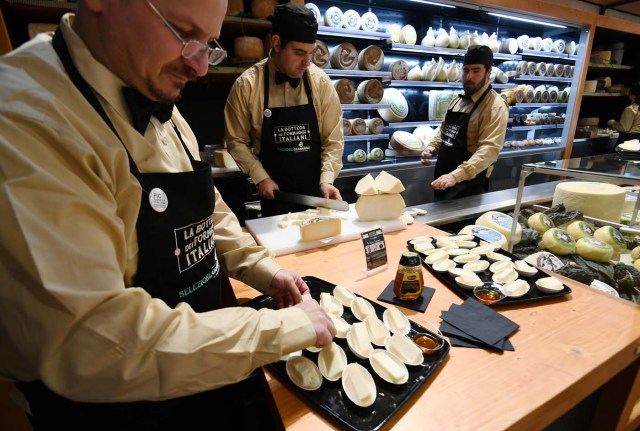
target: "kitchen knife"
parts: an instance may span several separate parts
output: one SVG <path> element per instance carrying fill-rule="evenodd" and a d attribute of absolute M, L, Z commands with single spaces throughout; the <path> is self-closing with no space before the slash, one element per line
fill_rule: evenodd
<path fill-rule="evenodd" d="M 349 211 L 349 204 L 345 201 L 336 200 L 312 196 L 274 190 L 274 196 L 276 200 L 307 206 L 315 208 L 320 207 L 342 211 Z"/>

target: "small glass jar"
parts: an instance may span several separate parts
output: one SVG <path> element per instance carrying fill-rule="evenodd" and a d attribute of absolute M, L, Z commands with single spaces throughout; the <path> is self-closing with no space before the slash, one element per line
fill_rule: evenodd
<path fill-rule="evenodd" d="M 420 298 L 423 290 L 424 283 L 420 259 L 417 253 L 411 252 L 406 252 L 402 254 L 394 282 L 393 290 L 396 297 L 401 300 L 416 300 Z"/>

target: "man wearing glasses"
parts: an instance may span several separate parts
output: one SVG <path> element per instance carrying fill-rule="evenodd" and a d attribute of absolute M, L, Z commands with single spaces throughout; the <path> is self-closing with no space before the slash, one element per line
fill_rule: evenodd
<path fill-rule="evenodd" d="M 272 20 L 271 55 L 247 70 L 234 83 L 225 107 L 225 139 L 228 150 L 242 171 L 249 175 L 258 188 L 263 217 L 303 210 L 302 207 L 274 201 L 274 190 L 278 190 L 341 200 L 340 192 L 333 184 L 341 169 L 344 144 L 341 107 L 337 93 L 325 72 L 310 62 L 310 56 L 314 50 L 318 26 L 312 11 L 293 2 L 276 6 Z"/>
<path fill-rule="evenodd" d="M 198 159 L 198 147 L 194 134 L 173 104 L 188 81 L 206 73 L 209 65 L 221 62 L 226 54 L 217 42 L 227 3 L 219 0 L 80 0 L 77 15 L 65 14 L 55 35 L 41 35 L 0 59 L 0 251 L 0 379 L 15 381 L 26 398 L 34 429 L 193 429 L 205 421 L 212 426 L 233 423 L 232 429 L 271 429 L 266 402 L 255 369 L 305 347 L 328 345 L 336 329 L 315 300 L 300 302 L 308 287 L 298 275 L 283 269 L 245 233 L 213 185 L 209 166 Z M 228 307 L 223 295 L 227 274 L 274 297 L 278 310 Z"/>

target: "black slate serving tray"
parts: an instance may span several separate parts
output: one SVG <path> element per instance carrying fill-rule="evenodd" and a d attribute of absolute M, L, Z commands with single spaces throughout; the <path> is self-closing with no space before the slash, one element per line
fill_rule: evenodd
<path fill-rule="evenodd" d="M 424 356 L 423 364 L 416 366 L 407 366 L 409 378 L 407 383 L 400 385 L 391 384 L 378 377 L 371 367 L 368 360 L 359 359 L 350 351 L 345 339 L 335 338 L 334 340 L 345 352 L 349 363 L 356 362 L 365 367 L 373 376 L 378 392 L 376 400 L 372 406 L 363 408 L 352 403 L 344 393 L 341 380 L 331 382 L 324 379 L 321 387 L 314 391 L 306 391 L 293 384 L 287 374 L 284 360 L 265 366 L 276 378 L 305 400 L 308 405 L 342 428 L 358 431 L 365 430 L 378 430 L 396 414 L 418 389 L 428 381 L 428 377 L 438 368 L 449 353 L 450 346 L 446 340 L 442 349 L 437 354 Z M 315 277 L 303 277 L 310 289 L 312 297 L 318 301 L 322 292 L 332 293 L 336 285 Z M 261 296 L 245 304 L 254 308 L 273 308 L 273 302 L 269 297 Z M 426 332 L 436 336 L 438 335 L 410 320 L 411 328 L 409 335 Z M 357 322 L 349 307 L 344 307 L 343 318 L 350 323 Z M 372 301 L 371 302 L 380 320 L 386 307 Z M 304 350 L 302 354 L 317 363 L 318 354 Z"/>
<path fill-rule="evenodd" d="M 572 292 L 570 288 L 563 284 L 564 288 L 560 291 L 555 293 L 544 293 L 538 290 L 534 281 L 550 276 L 539 270 L 533 277 L 526 277 L 520 276 L 519 278 L 525 280 L 529 283 L 530 287 L 529 291 L 523 296 L 519 298 L 513 298 L 507 297 L 496 303 L 487 305 L 494 307 L 506 306 L 516 304 L 530 303 L 539 301 L 543 301 L 568 295 Z M 447 272 L 442 273 L 434 270 L 430 264 L 425 261 L 426 255 L 422 253 L 417 252 L 409 240 L 407 244 L 408 249 L 419 254 L 424 267 L 440 281 L 464 299 L 469 298 L 477 299 L 474 295 L 472 290 L 469 290 L 459 287 L 454 278 Z M 487 268 L 484 272 L 477 274 L 483 281 L 488 282 L 492 281 L 491 277 L 492 273 Z M 511 258 L 514 262 L 521 259 L 508 252 L 500 249 L 495 251 Z M 474 242 L 479 243 L 478 238 Z"/>

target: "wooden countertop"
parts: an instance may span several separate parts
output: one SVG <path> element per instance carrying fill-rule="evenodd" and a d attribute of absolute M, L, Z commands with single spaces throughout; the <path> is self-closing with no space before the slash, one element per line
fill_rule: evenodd
<path fill-rule="evenodd" d="M 640 307 L 568 279 L 562 278 L 572 289 L 572 294 L 562 298 L 531 304 L 497 308 L 499 312 L 520 325 L 520 329 L 510 337 L 516 352 L 493 353 L 486 350 L 452 347 L 448 357 L 417 393 L 383 429 L 479 430 L 540 429 L 548 425 L 603 385 L 609 392 L 623 398 L 615 403 L 611 396 L 598 405 L 596 423 L 605 424 L 607 429 L 632 429 L 626 418 L 618 424 L 618 415 L 629 417 L 633 405 L 640 402 L 640 377 L 638 373 L 640 349 Z M 389 263 L 385 269 L 368 277 L 363 271 L 365 267 L 364 253 L 361 241 L 353 241 L 278 257 L 277 261 L 284 267 L 304 275 L 311 275 L 336 284 L 341 284 L 374 301 L 394 276 L 401 253 L 406 250 L 406 241 L 420 235 L 443 233 L 437 229 L 420 223 L 415 223 L 406 230 L 385 234 Z M 270 376 L 269 383 L 285 426 L 288 430 L 333 429 L 334 425 L 309 407 L 294 393 Z M 420 324 L 423 318 L 440 325 L 439 314 L 453 303 L 460 304 L 463 300 L 425 270 L 425 284 L 437 289 L 425 313 L 402 309 L 411 319 Z M 234 287 L 239 298 L 256 296 L 256 291 L 236 283 Z M 640 424 L 640 406 L 636 406 L 634 428 Z M 626 369 L 625 377 L 615 376 Z"/>

